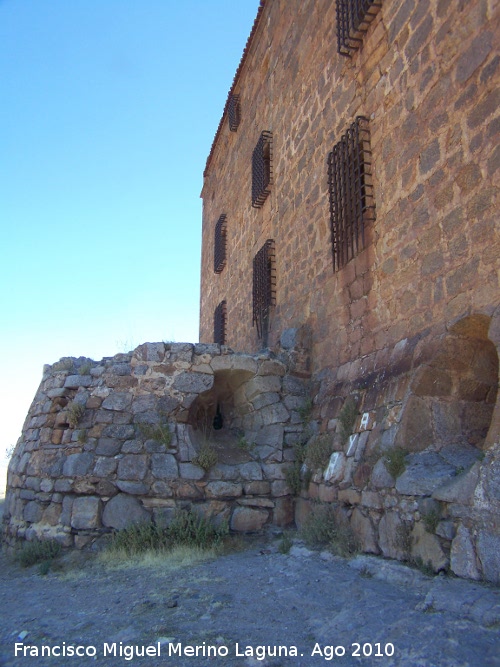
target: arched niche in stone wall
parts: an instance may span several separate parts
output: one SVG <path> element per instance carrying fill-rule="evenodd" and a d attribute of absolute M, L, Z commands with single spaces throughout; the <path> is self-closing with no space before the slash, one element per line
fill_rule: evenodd
<path fill-rule="evenodd" d="M 419 355 L 426 360 L 421 364 L 413 378 L 397 438 L 397 444 L 410 451 L 422 451 L 429 448 L 444 452 L 448 450 L 460 452 L 465 461 L 478 457 L 485 446 L 497 398 L 499 362 L 496 346 L 488 336 L 490 317 L 478 313 L 464 318 L 454 324 L 445 335 L 431 341 Z"/>

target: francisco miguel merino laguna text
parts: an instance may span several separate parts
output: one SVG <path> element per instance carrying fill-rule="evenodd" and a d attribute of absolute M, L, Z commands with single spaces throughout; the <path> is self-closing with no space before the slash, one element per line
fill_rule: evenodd
<path fill-rule="evenodd" d="M 229 653 L 228 647 L 223 645 L 208 645 L 204 642 L 198 645 L 184 645 L 180 642 L 176 643 L 171 642 L 162 645 L 160 641 L 153 645 L 144 646 L 132 645 L 125 645 L 121 642 L 103 643 L 102 656 L 122 657 L 126 660 L 132 660 L 136 657 L 161 657 L 163 651 L 165 657 L 179 656 L 196 657 L 226 657 Z M 38 646 L 25 644 L 18 642 L 15 646 L 14 655 L 26 657 L 97 657 L 98 649 L 92 645 L 70 645 L 63 642 L 59 645 L 52 646 L 46 645 Z M 235 656 L 245 657 L 254 657 L 259 660 L 263 660 L 267 657 L 279 657 L 298 656 L 298 649 L 294 646 L 241 646 L 236 642 L 235 647 Z"/>

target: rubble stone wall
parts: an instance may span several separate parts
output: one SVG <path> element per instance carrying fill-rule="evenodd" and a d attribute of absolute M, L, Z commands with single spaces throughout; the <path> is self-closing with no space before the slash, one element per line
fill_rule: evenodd
<path fill-rule="evenodd" d="M 314 478 L 302 491 L 296 507 L 296 522 L 301 526 L 317 500 L 329 503 L 335 508 L 338 521 L 349 525 L 359 541 L 363 551 L 420 563 L 435 571 L 450 569 L 459 576 L 500 582 L 500 414 L 498 404 L 500 308 L 493 317 L 472 316 L 459 321 L 446 332 L 428 331 L 425 335 L 404 339 L 396 346 L 322 373 L 313 383 L 314 406 L 318 421 L 315 438 L 329 438 L 334 449 L 326 469 L 313 471 Z M 342 433 L 343 414 L 354 406 L 354 417 L 349 434 Z M 400 465 L 393 468 L 387 463 L 390 458 L 398 457 Z"/>
<path fill-rule="evenodd" d="M 176 508 L 192 507 L 217 521 L 226 520 L 234 531 L 255 531 L 270 523 L 282 526 L 293 522 L 293 502 L 284 480 L 286 464 L 293 455 L 293 443 L 301 437 L 302 423 L 299 411 L 307 397 L 309 380 L 289 373 L 289 369 L 298 368 L 291 348 L 281 350 L 281 360 L 268 353 L 253 356 L 233 353 L 229 348 L 216 345 L 147 343 L 130 352 L 97 362 L 87 359 L 64 359 L 46 368 L 9 467 L 4 519 L 6 541 L 55 538 L 67 546 L 84 547 L 106 532 L 149 519 L 168 522 Z M 219 461 L 205 470 L 201 452 L 208 446 Z M 219 414 L 219 422 L 214 430 L 214 417 Z"/>

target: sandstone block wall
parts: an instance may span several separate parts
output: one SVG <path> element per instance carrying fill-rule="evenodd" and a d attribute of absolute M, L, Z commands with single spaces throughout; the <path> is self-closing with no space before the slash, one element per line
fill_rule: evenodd
<path fill-rule="evenodd" d="M 84 547 L 109 530 L 123 528 L 131 522 L 151 521 L 168 522 L 176 508 L 191 506 L 217 521 L 227 520 L 233 531 L 257 531 L 270 522 L 282 526 L 293 522 L 293 502 L 284 479 L 287 462 L 293 457 L 293 443 L 301 436 L 302 426 L 299 410 L 308 395 L 308 380 L 289 373 L 289 368 L 297 367 L 291 346 L 281 352 L 281 360 L 270 354 L 253 355 L 235 354 L 230 348 L 213 345 L 146 343 L 132 352 L 95 362 L 88 359 L 64 359 L 46 369 L 10 464 L 4 518 L 5 534 L 8 544 L 21 539 L 56 538 L 66 546 Z M 197 456 L 209 444 L 219 461 L 205 470 Z M 223 415 L 219 428 L 213 429 L 215 414 Z"/>
<path fill-rule="evenodd" d="M 225 298 L 227 306 L 227 343 L 235 349 L 253 351 L 261 349 L 252 320 L 252 259 L 268 238 L 275 239 L 276 305 L 272 308 L 269 343 L 272 348 L 285 328 L 309 324 L 313 333 L 313 371 L 334 367 L 397 344 L 404 338 L 416 336 L 429 327 L 444 326 L 472 313 L 490 315 L 499 303 L 500 233 L 497 219 L 499 150 L 498 145 L 498 57 L 495 47 L 500 37 L 498 5 L 490 0 L 446 2 L 442 0 L 385 0 L 363 39 L 362 48 L 349 59 L 337 54 L 336 7 L 330 0 L 266 0 L 231 91 L 240 97 L 241 121 L 235 133 L 223 118 L 207 164 L 203 188 L 203 224 L 201 282 L 201 341 L 212 342 L 214 309 Z M 333 273 L 327 176 L 327 155 L 359 114 L 369 118 L 376 220 L 368 226 L 366 249 L 342 269 Z M 273 133 L 272 163 L 273 183 L 262 209 L 251 207 L 252 153 L 263 130 Z M 227 215 L 227 263 L 220 275 L 213 272 L 214 228 L 221 214 Z"/>

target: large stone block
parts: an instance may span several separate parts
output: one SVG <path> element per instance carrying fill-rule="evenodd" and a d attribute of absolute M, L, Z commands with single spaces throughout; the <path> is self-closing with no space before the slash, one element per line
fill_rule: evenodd
<path fill-rule="evenodd" d="M 101 502 L 100 498 L 93 496 L 87 496 L 83 497 L 76 497 L 73 503 L 71 513 L 71 527 L 77 529 L 87 529 L 98 528 L 100 524 Z"/>
<path fill-rule="evenodd" d="M 211 389 L 214 383 L 214 376 L 204 373 L 181 372 L 175 379 L 173 383 L 173 388 L 179 391 L 192 394 L 199 394 Z"/>
<path fill-rule="evenodd" d="M 24 509 L 23 514 L 23 519 L 28 522 L 34 523 L 38 523 L 41 519 L 43 514 L 43 507 L 33 500 L 27 503 Z"/>
<path fill-rule="evenodd" d="M 240 506 L 234 510 L 231 518 L 230 527 L 233 530 L 239 532 L 255 532 L 261 530 L 264 525 L 267 521 L 269 517 L 269 512 L 266 510 Z"/>
<path fill-rule="evenodd" d="M 119 461 L 117 474 L 119 479 L 124 480 L 143 480 L 147 471 L 147 456 L 131 454 L 125 456 Z"/>
<path fill-rule="evenodd" d="M 455 537 L 452 542 L 450 557 L 450 567 L 453 573 L 458 576 L 478 580 L 482 577 L 478 566 L 477 559 L 469 529 L 460 523 Z"/>
<path fill-rule="evenodd" d="M 207 498 L 234 498 L 242 495 L 242 486 L 240 483 L 236 483 L 224 481 L 212 481 L 214 482 L 209 482 L 205 488 Z"/>
<path fill-rule="evenodd" d="M 422 563 L 426 565 L 430 564 L 435 573 L 444 570 L 448 567 L 449 561 L 441 547 L 439 539 L 435 535 L 428 533 L 422 523 L 419 522 L 415 525 L 411 534 L 412 543 L 411 554 L 414 559 L 421 559 Z"/>
<path fill-rule="evenodd" d="M 482 566 L 483 575 L 487 580 L 496 584 L 500 584 L 500 533 L 495 534 L 486 530 L 481 530 L 478 536 L 476 545 L 477 555 Z"/>
<path fill-rule="evenodd" d="M 137 499 L 128 494 L 120 493 L 106 503 L 102 516 L 102 521 L 103 525 L 120 530 L 132 524 L 138 524 L 146 522 L 150 519 L 150 514 Z"/>
<path fill-rule="evenodd" d="M 378 546 L 373 525 L 370 519 L 366 516 L 357 508 L 355 508 L 351 517 L 351 527 L 360 544 L 362 551 L 366 553 L 372 553 L 377 554 L 381 552 Z"/>
<path fill-rule="evenodd" d="M 104 400 L 102 404 L 102 408 L 109 410 L 116 411 L 123 411 L 129 409 L 131 405 L 133 398 L 133 394 L 129 392 L 113 392 L 106 398 Z"/>
<path fill-rule="evenodd" d="M 409 451 L 420 451 L 424 450 L 433 443 L 434 437 L 432 426 L 432 414 L 431 409 L 424 399 L 416 396 L 410 396 L 402 414 L 401 422 L 396 434 L 395 445 L 400 447 Z"/>
<path fill-rule="evenodd" d="M 447 463 L 435 452 L 422 452 L 420 453 L 411 455 L 408 459 L 408 464 L 406 470 L 398 478 L 396 482 L 396 490 L 403 495 L 415 495 L 419 496 L 430 495 L 453 478 L 456 473 L 455 467 Z"/>
<path fill-rule="evenodd" d="M 411 545 L 408 527 L 402 522 L 399 516 L 396 512 L 386 512 L 381 519 L 378 527 L 379 537 L 378 542 L 384 556 L 389 558 L 402 559 L 408 558 Z"/>
<path fill-rule="evenodd" d="M 153 454 L 151 457 L 151 470 L 154 477 L 160 479 L 170 479 L 179 477 L 178 465 L 174 456 L 170 454 Z"/>
<path fill-rule="evenodd" d="M 63 467 L 63 475 L 69 477 L 82 476 L 87 474 L 93 465 L 94 461 L 94 456 L 89 451 L 84 453 L 78 453 L 69 455 L 66 460 Z"/>
<path fill-rule="evenodd" d="M 102 437 L 104 438 L 99 438 L 95 452 L 99 456 L 114 456 L 119 453 L 122 445 L 122 441 L 118 439 L 114 438 L 106 438 Z"/>

